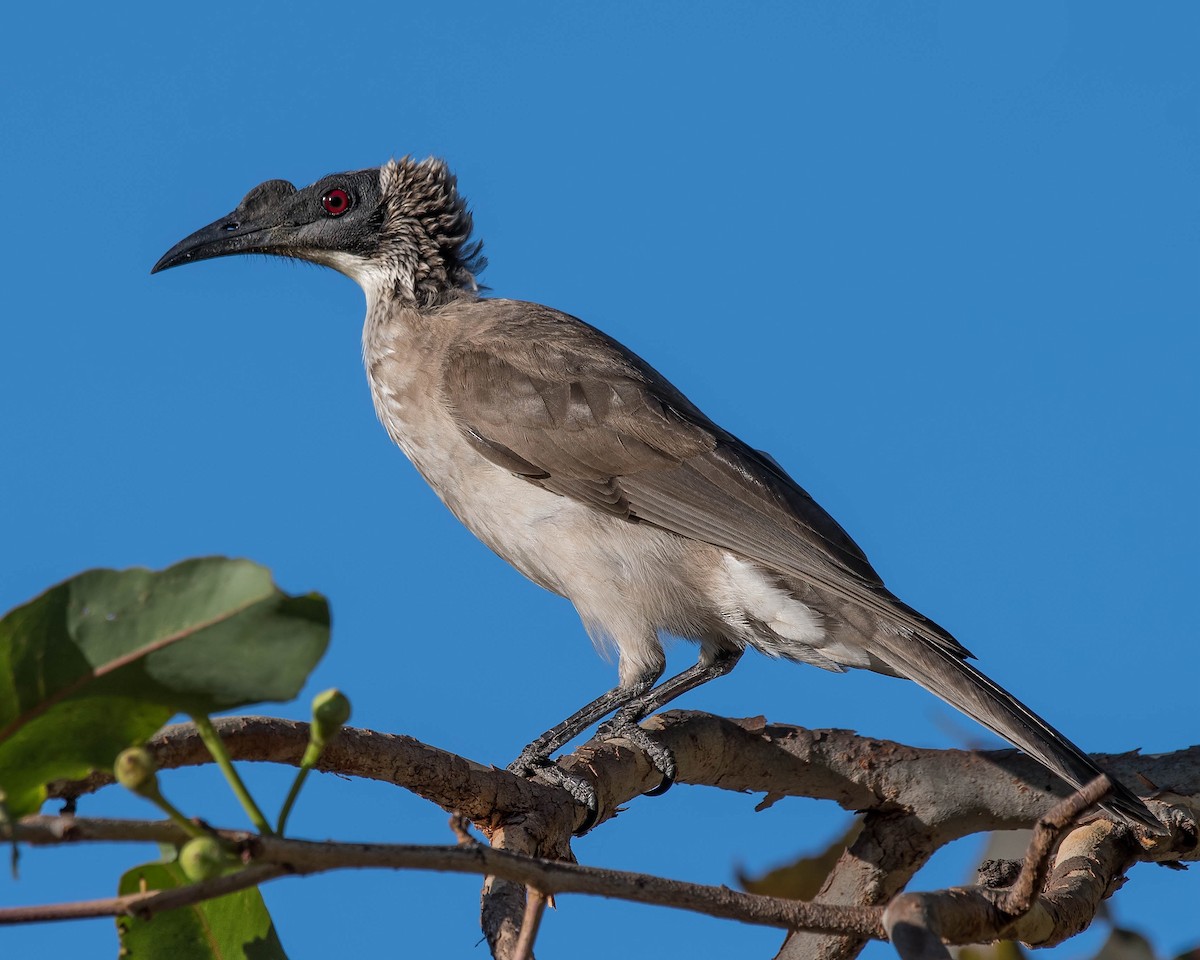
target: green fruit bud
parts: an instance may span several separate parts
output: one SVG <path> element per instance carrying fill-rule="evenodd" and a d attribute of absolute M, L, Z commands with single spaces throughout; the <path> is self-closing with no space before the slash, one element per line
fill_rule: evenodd
<path fill-rule="evenodd" d="M 222 875 L 232 864 L 232 860 L 215 837 L 204 836 L 191 839 L 181 848 L 178 859 L 181 869 L 190 881 L 199 881 L 214 878 Z"/>
<path fill-rule="evenodd" d="M 335 688 L 323 692 L 314 697 L 312 704 L 312 726 L 311 741 L 322 745 L 330 740 L 350 718 L 351 708 L 348 698 Z"/>
<path fill-rule="evenodd" d="M 114 764 L 114 774 L 117 781 L 131 791 L 145 797 L 153 797 L 159 794 L 156 773 L 157 767 L 149 752 L 141 747 L 125 749 L 118 756 Z"/>

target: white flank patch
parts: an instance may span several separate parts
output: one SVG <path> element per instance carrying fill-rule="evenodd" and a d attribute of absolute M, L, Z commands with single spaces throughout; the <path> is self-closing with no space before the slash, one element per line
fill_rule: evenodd
<path fill-rule="evenodd" d="M 868 659 L 863 650 L 833 639 L 825 628 L 819 614 L 774 583 L 757 565 L 727 553 L 723 557 L 718 584 L 719 602 L 726 622 L 741 634 L 746 642 L 767 655 L 795 660 L 839 672 L 848 667 L 867 667 Z"/>

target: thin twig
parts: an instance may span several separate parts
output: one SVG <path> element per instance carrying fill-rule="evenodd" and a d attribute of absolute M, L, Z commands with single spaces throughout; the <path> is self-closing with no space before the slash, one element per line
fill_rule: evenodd
<path fill-rule="evenodd" d="M 545 909 L 547 901 L 546 895 L 534 887 L 528 886 L 526 892 L 526 904 L 520 933 L 514 953 L 513 960 L 533 960 L 533 947 Z"/>
<path fill-rule="evenodd" d="M 253 861 L 290 874 L 310 874 L 345 868 L 426 869 L 447 872 L 494 875 L 547 893 L 579 893 L 670 907 L 743 922 L 787 929 L 810 929 L 878 938 L 882 937 L 881 911 L 877 908 L 812 904 L 630 872 L 594 868 L 518 855 L 479 844 L 447 846 L 345 843 L 304 841 L 232 831 L 216 832 Z M 17 823 L 17 839 L 35 843 L 155 839 L 164 842 L 180 842 L 184 833 L 168 821 L 155 822 L 33 816 Z M 0 922 L 23 922 L 24 914 L 0 910 Z M 162 909 L 159 899 L 139 905 L 139 911 Z M 192 886 L 170 892 L 185 897 Z"/>
<path fill-rule="evenodd" d="M 451 815 L 449 821 L 449 826 L 455 837 L 456 841 L 459 845 L 472 845 L 478 842 L 475 837 L 471 835 L 470 830 L 471 823 L 469 819 L 461 814 L 456 812 Z"/>
<path fill-rule="evenodd" d="M 981 887 L 956 888 L 928 893 L 902 893 L 889 902 L 883 916 L 884 926 L 902 960 L 950 960 L 945 942 L 982 942 L 1000 937 L 1004 930 L 1031 911 L 1045 883 L 1053 851 L 1065 832 L 1082 812 L 1094 805 L 1112 789 L 1111 780 L 1102 775 L 1058 804 L 1038 820 L 1019 874 L 1010 889 L 1000 893 Z"/>
<path fill-rule="evenodd" d="M 1048 874 L 1051 855 L 1062 834 L 1080 814 L 1097 803 L 1112 790 L 1112 782 L 1106 775 L 1102 774 L 1078 791 L 1056 805 L 1037 821 L 1018 877 L 997 904 L 998 908 L 1013 917 L 1020 917 L 1029 911 Z"/>
<path fill-rule="evenodd" d="M 274 864 L 263 864 L 249 867 L 236 873 L 167 890 L 153 890 L 120 896 L 84 901 L 5 908 L 0 908 L 0 925 L 4 925 L 125 915 L 145 917 L 171 909 L 189 905 L 251 887 L 284 874 L 286 869 Z"/>

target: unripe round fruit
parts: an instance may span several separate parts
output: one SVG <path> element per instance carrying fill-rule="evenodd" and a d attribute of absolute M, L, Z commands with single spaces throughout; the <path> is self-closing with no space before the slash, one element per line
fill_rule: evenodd
<path fill-rule="evenodd" d="M 181 868 L 190 881 L 199 881 L 214 878 L 222 875 L 231 864 L 231 860 L 216 838 L 209 836 L 192 838 L 181 848 L 178 859 Z"/>
<path fill-rule="evenodd" d="M 315 696 L 312 703 L 313 730 L 312 739 L 316 742 L 323 744 L 333 737 L 350 718 L 351 710 L 350 702 L 340 690 L 334 688 L 323 692 Z"/>
<path fill-rule="evenodd" d="M 147 750 L 141 747 L 125 749 L 118 756 L 114 764 L 114 774 L 117 781 L 128 789 L 140 795 L 151 796 L 158 792 L 156 772 L 157 766 Z"/>

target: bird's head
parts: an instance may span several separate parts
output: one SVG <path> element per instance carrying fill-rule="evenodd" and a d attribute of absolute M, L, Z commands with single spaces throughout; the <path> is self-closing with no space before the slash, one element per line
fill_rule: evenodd
<path fill-rule="evenodd" d="M 386 289 L 389 294 L 420 307 L 434 306 L 478 289 L 475 277 L 484 267 L 480 243 L 471 241 L 472 219 L 464 199 L 458 194 L 455 177 L 439 158 L 414 161 L 407 157 L 376 168 L 328 176 L 301 190 L 284 180 L 269 180 L 252 189 L 232 212 L 178 242 L 153 266 L 152 273 L 187 263 L 228 255 L 258 253 L 301 259 L 337 269 L 367 288 Z"/>

